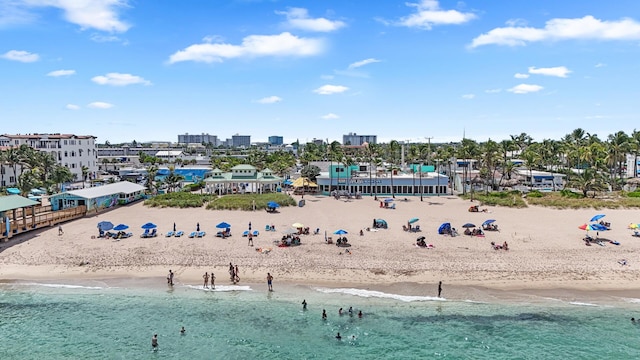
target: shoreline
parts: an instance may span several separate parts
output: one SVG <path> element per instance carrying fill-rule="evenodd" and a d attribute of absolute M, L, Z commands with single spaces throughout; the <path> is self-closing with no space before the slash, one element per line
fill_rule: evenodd
<path fill-rule="evenodd" d="M 640 301 L 637 294 L 640 287 L 603 287 L 583 286 L 563 286 L 547 283 L 530 284 L 526 287 L 504 284 L 497 286 L 467 283 L 463 284 L 443 281 L 443 301 L 506 304 L 546 304 L 596 306 L 609 306 L 613 304 L 623 307 L 635 307 Z M 273 285 L 279 293 L 291 296 L 303 289 L 330 289 L 344 295 L 340 290 L 348 289 L 366 293 L 368 297 L 393 298 L 415 297 L 420 299 L 408 301 L 440 301 L 437 297 L 437 283 L 425 283 L 408 281 L 384 282 L 340 282 L 311 279 L 305 281 L 276 277 Z M 107 287 L 134 289 L 167 289 L 165 276 L 152 275 L 146 272 L 131 276 L 116 272 L 107 273 L 96 271 L 89 275 L 72 272 L 58 273 L 48 276 L 32 272 L 27 276 L 7 278 L 0 279 L 0 285 L 22 284 L 48 284 L 93 287 L 98 283 Z M 176 276 L 174 288 L 183 288 L 196 289 L 200 284 L 201 279 L 188 273 L 186 277 Z M 250 275 L 236 285 L 243 287 L 248 286 L 253 292 L 267 291 L 266 281 L 259 281 Z M 228 291 L 237 291 L 228 288 L 231 284 L 219 267 L 214 269 L 217 275 L 216 285 L 223 287 Z"/>

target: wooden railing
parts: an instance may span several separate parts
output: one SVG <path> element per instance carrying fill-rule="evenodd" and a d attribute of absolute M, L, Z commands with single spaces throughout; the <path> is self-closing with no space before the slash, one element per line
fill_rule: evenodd
<path fill-rule="evenodd" d="M 4 224 L 3 224 L 0 235 L 0 240 L 3 240 L 15 235 L 32 230 L 55 225 L 67 221 L 83 217 L 87 214 L 87 210 L 86 206 L 80 206 L 56 211 L 44 211 L 40 209 L 41 207 L 36 208 L 35 215 L 31 215 L 31 210 L 26 211 L 27 216 L 23 220 L 22 216 L 10 220 L 10 236 L 6 236 L 4 233 Z M 51 208 L 47 206 L 41 208 Z"/>

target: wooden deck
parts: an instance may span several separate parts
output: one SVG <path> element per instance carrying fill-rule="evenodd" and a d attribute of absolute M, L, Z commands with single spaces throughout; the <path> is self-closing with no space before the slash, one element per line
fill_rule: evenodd
<path fill-rule="evenodd" d="M 14 212 L 8 212 L 10 220 L 10 232 L 6 236 L 4 233 L 4 223 L 0 235 L 0 241 L 7 241 L 12 237 L 30 231 L 56 225 L 60 223 L 84 217 L 87 213 L 86 206 L 80 206 L 56 211 L 52 211 L 51 206 L 39 206 L 32 208 L 18 209 Z"/>

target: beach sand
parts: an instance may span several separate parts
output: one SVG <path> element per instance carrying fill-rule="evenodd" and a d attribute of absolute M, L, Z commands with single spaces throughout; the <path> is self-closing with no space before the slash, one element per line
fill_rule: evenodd
<path fill-rule="evenodd" d="M 384 209 L 371 197 L 348 201 L 306 194 L 306 206 L 281 208 L 279 213 L 232 211 L 214 211 L 202 209 L 147 208 L 141 202 L 63 224 L 64 234 L 59 237 L 57 226 L 32 232 L 0 244 L 0 278 L 4 280 L 23 280 L 153 278 L 163 281 L 170 268 L 175 272 L 177 283 L 201 284 L 203 272 L 214 271 L 219 284 L 229 284 L 228 263 L 239 264 L 241 283 L 265 284 L 267 271 L 274 276 L 274 288 L 280 283 L 384 289 L 407 294 L 433 292 L 439 281 L 443 281 L 446 294 L 468 292 L 472 289 L 491 289 L 496 292 L 534 289 L 552 292 L 562 288 L 580 291 L 617 291 L 622 293 L 640 288 L 640 238 L 632 237 L 627 224 L 640 221 L 637 210 L 560 210 L 538 207 L 519 209 L 482 206 L 490 212 L 471 213 L 467 211 L 471 203 L 452 196 L 401 199 L 396 198 L 396 210 Z M 586 232 L 577 228 L 598 213 L 606 214 L 605 220 L 612 223 L 612 230 L 600 233 L 600 238 L 620 241 L 620 246 L 611 244 L 586 246 L 582 239 Z M 469 222 L 478 226 L 487 219 L 496 219 L 500 232 L 486 232 L 484 237 L 459 236 L 454 238 L 436 234 L 439 224 L 449 222 L 462 233 L 462 224 Z M 282 248 L 273 243 L 295 222 L 321 231 L 321 235 L 303 235 L 301 246 Z M 133 237 L 117 241 L 98 238 L 97 223 L 101 221 L 129 224 Z M 344 248 L 326 244 L 324 233 L 336 239 L 332 232 L 339 229 L 347 230 L 351 254 L 346 254 Z M 147 222 L 157 223 L 159 237 L 142 239 L 140 226 Z M 215 237 L 216 225 L 223 221 L 232 225 L 232 237 L 224 239 Z M 375 218 L 386 219 L 390 229 L 366 232 Z M 422 231 L 417 233 L 404 232 L 401 227 L 415 216 Z M 242 234 L 249 226 L 260 232 L 251 248 Z M 415 239 L 422 235 L 435 249 L 416 248 Z M 181 238 L 163 236 L 172 229 L 174 223 L 186 234 Z M 208 235 L 192 239 L 185 236 L 196 229 L 196 222 Z M 493 250 L 490 241 L 500 244 L 508 242 L 510 251 Z M 265 225 L 275 224 L 276 232 L 265 231 Z M 271 249 L 268 253 L 257 252 L 256 248 Z M 629 265 L 623 266 L 617 262 L 625 258 Z"/>

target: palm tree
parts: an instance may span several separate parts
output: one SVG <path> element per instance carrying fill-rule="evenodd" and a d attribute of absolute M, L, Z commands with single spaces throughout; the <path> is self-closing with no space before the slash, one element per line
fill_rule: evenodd
<path fill-rule="evenodd" d="M 602 176 L 596 169 L 592 168 L 588 168 L 583 170 L 580 174 L 575 174 L 570 177 L 569 181 L 569 185 L 578 189 L 582 191 L 584 197 L 588 197 L 588 191 L 593 191 L 593 197 L 595 197 L 597 191 L 600 191 L 604 189 L 604 180 Z"/>
<path fill-rule="evenodd" d="M 330 185 L 329 192 L 333 191 L 333 168 L 332 170 L 334 160 L 341 158 L 340 151 L 341 153 L 341 145 L 338 141 L 334 141 L 329 145 L 328 149 L 328 153 L 327 156 L 330 161 L 329 173 L 330 179 Z"/>
<path fill-rule="evenodd" d="M 180 183 L 185 178 L 181 175 L 175 173 L 175 169 L 172 165 L 169 168 L 169 174 L 165 177 L 164 182 L 167 186 L 168 188 L 168 192 L 172 192 L 178 187 Z"/>
<path fill-rule="evenodd" d="M 393 175 L 397 159 L 397 154 L 401 147 L 398 141 L 394 140 L 391 140 L 388 147 L 388 159 L 390 162 L 390 177 L 392 197 L 395 198 L 395 191 L 393 179 Z"/>
<path fill-rule="evenodd" d="M 155 194 L 156 190 L 155 182 L 155 178 L 157 174 L 159 169 L 157 165 L 154 164 L 147 166 L 146 171 L 147 175 L 146 182 L 145 186 L 147 187 L 148 191 Z"/>
<path fill-rule="evenodd" d="M 640 132 L 635 129 L 634 129 L 629 140 L 630 145 L 630 149 L 632 152 L 634 156 L 633 177 L 637 177 L 638 175 L 638 159 L 640 155 Z"/>
<path fill-rule="evenodd" d="M 534 179 L 532 175 L 532 171 L 534 167 L 536 167 L 540 160 L 539 153 L 535 147 L 537 146 L 531 146 L 524 151 L 521 155 L 525 163 L 525 165 L 529 171 L 530 183 L 530 190 L 533 190 Z"/>
<path fill-rule="evenodd" d="M 7 152 L 3 150 L 0 150 L 0 187 L 4 187 L 5 185 L 4 177 L 5 173 L 5 164 L 7 164 Z"/>
<path fill-rule="evenodd" d="M 10 147 L 6 152 L 5 162 L 12 168 L 14 177 L 14 184 L 17 184 L 18 178 L 17 165 L 19 164 L 20 160 L 20 155 L 18 151 L 18 148 L 14 147 Z"/>
<path fill-rule="evenodd" d="M 377 189 L 376 191 L 377 186 L 372 182 L 372 173 L 373 165 L 377 163 L 376 159 L 380 151 L 380 146 L 372 143 L 368 143 L 366 149 L 365 148 L 366 155 L 365 155 L 369 163 L 369 177 L 370 195 L 373 196 L 376 201 L 377 199 Z M 376 179 L 377 177 L 377 166 L 376 168 Z"/>
<path fill-rule="evenodd" d="M 616 182 L 616 174 L 622 179 L 621 169 L 622 171 L 622 165 L 625 159 L 625 155 L 630 149 L 628 135 L 622 131 L 619 131 L 614 134 L 609 135 L 607 144 L 609 159 L 609 164 L 611 167 L 611 172 L 612 180 L 611 184 L 613 190 L 616 190 L 615 186 Z"/>
<path fill-rule="evenodd" d="M 60 190 L 61 184 L 72 181 L 73 175 L 67 167 L 59 165 L 55 165 L 51 172 L 51 181 L 58 186 L 56 186 L 57 190 Z"/>

